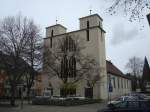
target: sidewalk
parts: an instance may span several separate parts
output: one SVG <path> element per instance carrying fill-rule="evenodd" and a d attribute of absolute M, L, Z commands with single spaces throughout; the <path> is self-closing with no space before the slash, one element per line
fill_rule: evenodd
<path fill-rule="evenodd" d="M 52 106 L 36 105 L 31 105 L 30 103 L 30 105 L 26 103 L 24 105 L 22 110 L 20 105 L 17 107 L 0 107 L 0 112 L 95 112 L 99 109 L 101 109 L 105 107 L 106 106 L 106 102 L 102 102 L 104 103 L 86 104 L 88 105 L 73 106 L 66 107 L 62 106 Z"/>

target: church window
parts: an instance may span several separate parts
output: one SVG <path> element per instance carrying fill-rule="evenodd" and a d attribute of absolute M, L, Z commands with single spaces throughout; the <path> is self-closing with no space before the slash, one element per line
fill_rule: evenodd
<path fill-rule="evenodd" d="M 61 76 L 59 77 L 64 78 L 75 78 L 76 76 L 76 60 L 74 56 L 70 57 L 70 59 L 67 59 L 67 56 L 64 56 L 61 62 Z"/>
<path fill-rule="evenodd" d="M 87 28 L 86 32 L 87 36 L 87 41 L 89 41 L 89 21 L 87 21 Z"/>
<path fill-rule="evenodd" d="M 69 61 L 69 77 L 74 77 L 75 79 L 76 75 L 76 60 L 74 56 L 72 56 Z"/>
<path fill-rule="evenodd" d="M 52 49 L 52 43 L 53 33 L 53 29 L 51 32 L 50 42 L 50 46 Z"/>
<path fill-rule="evenodd" d="M 65 55 L 62 60 L 61 63 L 61 76 L 59 77 L 63 78 L 67 78 L 68 76 L 68 60 L 66 55 Z"/>
<path fill-rule="evenodd" d="M 89 30 L 89 21 L 87 21 L 87 27 Z"/>

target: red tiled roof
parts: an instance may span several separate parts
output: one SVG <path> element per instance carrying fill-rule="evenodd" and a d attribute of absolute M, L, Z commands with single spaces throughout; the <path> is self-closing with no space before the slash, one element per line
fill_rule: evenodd
<path fill-rule="evenodd" d="M 126 76 L 114 65 L 114 64 L 109 61 L 106 60 L 107 72 L 108 73 L 118 76 L 126 78 L 130 78 Z"/>

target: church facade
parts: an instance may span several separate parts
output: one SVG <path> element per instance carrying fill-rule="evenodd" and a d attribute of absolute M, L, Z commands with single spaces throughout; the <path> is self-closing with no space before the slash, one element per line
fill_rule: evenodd
<path fill-rule="evenodd" d="M 78 82 L 74 92 L 76 96 L 89 97 L 96 99 L 107 99 L 110 93 L 112 97 L 112 98 L 120 95 L 127 94 L 131 92 L 131 82 L 129 78 L 124 75 L 121 71 L 110 62 L 106 61 L 105 42 L 105 32 L 103 28 L 102 23 L 103 19 L 97 14 L 93 14 L 79 19 L 80 23 L 80 29 L 75 31 L 69 32 L 67 32 L 67 30 L 63 25 L 57 24 L 46 28 L 46 38 L 44 38 L 44 46 L 45 48 L 54 49 L 53 51 L 56 52 L 57 50 L 55 49 L 57 45 L 59 43 L 56 41 L 62 38 L 70 37 L 77 38 L 78 36 L 79 40 L 77 41 L 81 41 L 83 42 L 85 46 L 83 50 L 82 49 L 82 54 L 86 56 L 87 55 L 91 57 L 98 63 L 99 67 L 101 70 L 99 71 L 99 75 L 101 78 L 95 84 L 92 88 L 87 87 L 87 84 L 85 80 L 80 80 L 82 81 Z M 43 65 L 43 73 L 42 77 L 44 88 L 45 89 L 49 88 L 54 96 L 60 96 L 62 92 L 61 90 L 60 81 L 58 77 L 57 76 L 51 77 L 51 73 L 49 73 L 45 72 L 47 67 L 45 66 L 47 65 Z M 76 67 L 76 63 L 75 62 L 71 65 L 74 65 L 73 71 L 75 71 Z M 110 90 L 109 91 L 110 85 L 112 90 Z M 73 48 L 74 50 L 74 48 L 71 44 L 71 48 Z M 77 74 L 74 72 L 72 72 L 72 74 Z"/>

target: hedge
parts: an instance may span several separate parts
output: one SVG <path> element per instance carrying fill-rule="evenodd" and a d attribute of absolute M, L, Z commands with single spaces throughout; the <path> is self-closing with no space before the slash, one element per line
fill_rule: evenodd
<path fill-rule="evenodd" d="M 43 98 L 35 98 L 32 100 L 32 104 L 35 105 L 49 105 L 64 106 L 68 106 L 79 105 L 90 104 L 94 103 L 98 103 L 102 100 L 92 99 L 87 99 L 89 98 L 85 99 L 69 99 L 61 100 L 57 99 Z"/>

